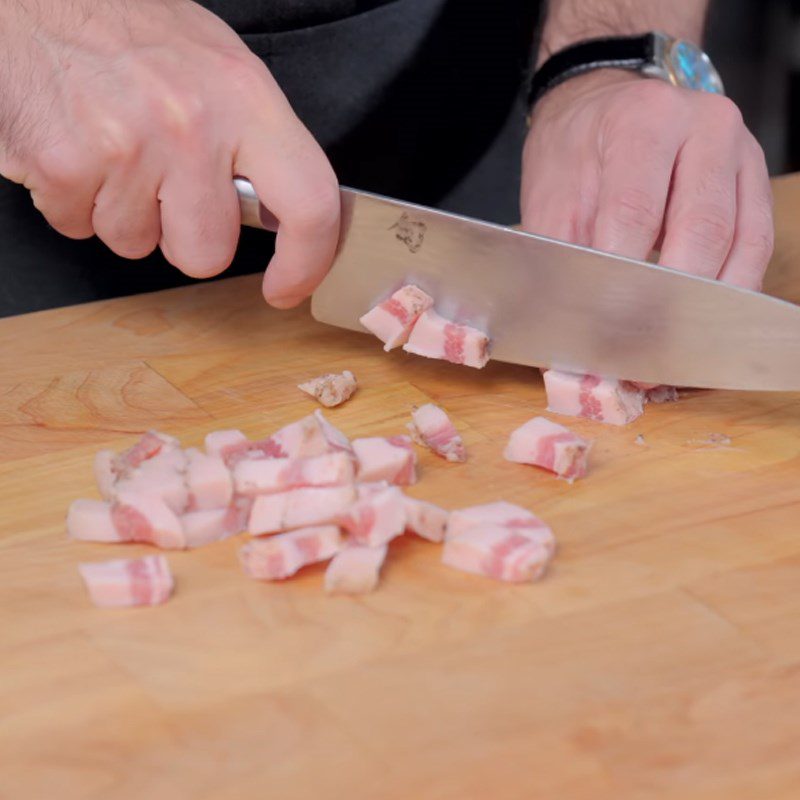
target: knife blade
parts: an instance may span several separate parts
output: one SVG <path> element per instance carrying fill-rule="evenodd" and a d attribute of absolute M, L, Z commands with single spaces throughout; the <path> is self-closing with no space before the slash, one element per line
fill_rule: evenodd
<path fill-rule="evenodd" d="M 466 217 L 343 187 L 341 236 L 332 269 L 312 297 L 312 315 L 321 322 L 363 333 L 358 318 L 405 283 L 413 283 L 436 298 L 436 310 L 447 318 L 482 329 L 490 336 L 493 359 L 511 363 L 689 387 L 774 391 L 800 391 L 800 307 L 775 298 L 695 276 Z M 237 179 L 244 224 L 268 228 L 274 224 L 246 180 Z"/>

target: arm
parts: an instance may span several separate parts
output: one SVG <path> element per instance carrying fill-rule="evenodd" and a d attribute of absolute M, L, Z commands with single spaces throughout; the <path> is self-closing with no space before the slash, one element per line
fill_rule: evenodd
<path fill-rule="evenodd" d="M 607 69 L 573 78 L 549 91 L 535 106 L 524 150 L 521 204 L 523 225 L 531 231 L 642 260 L 659 247 L 663 265 L 751 288 L 759 288 L 773 247 L 770 185 L 762 150 L 745 126 L 737 107 L 727 98 L 678 88 L 620 70 Z M 700 42 L 708 2 L 697 0 L 552 0 L 542 35 L 541 63 L 552 52 L 586 38 L 643 33 L 652 29 Z"/>
<path fill-rule="evenodd" d="M 29 188 L 35 205 L 56 230 L 74 239 L 96 235 L 119 255 L 139 259 L 159 246 L 168 260 L 190 276 L 207 277 L 223 271 L 232 260 L 238 238 L 240 215 L 232 180 L 235 173 L 249 178 L 280 224 L 273 258 L 264 280 L 264 297 L 280 308 L 295 304 L 322 279 L 334 255 L 339 229 L 339 193 L 336 178 L 322 150 L 299 120 L 267 68 L 220 18 L 188 0 L 0 0 L 0 40 L 4 41 L 0 78 L 0 174 Z"/>

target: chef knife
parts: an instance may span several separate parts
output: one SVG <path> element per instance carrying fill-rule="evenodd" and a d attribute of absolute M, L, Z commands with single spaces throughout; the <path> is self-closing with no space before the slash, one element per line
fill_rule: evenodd
<path fill-rule="evenodd" d="M 333 267 L 312 297 L 312 314 L 318 321 L 361 332 L 359 317 L 402 285 L 411 282 L 436 298 L 436 310 L 446 318 L 479 328 L 490 336 L 493 360 L 679 386 L 755 390 L 800 391 L 800 307 L 772 297 L 660 267 L 497 225 L 365 192 L 341 188 L 342 218 L 340 239 Z M 275 219 L 260 205 L 251 184 L 237 177 L 243 224 L 275 230 Z"/>

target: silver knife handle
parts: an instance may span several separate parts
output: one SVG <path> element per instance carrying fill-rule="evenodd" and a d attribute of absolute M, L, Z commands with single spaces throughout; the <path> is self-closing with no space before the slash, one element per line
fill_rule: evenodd
<path fill-rule="evenodd" d="M 261 204 L 253 186 L 247 179 L 240 177 L 234 177 L 233 182 L 238 196 L 241 213 L 241 225 L 276 232 L 278 227 L 278 220 L 266 207 Z"/>

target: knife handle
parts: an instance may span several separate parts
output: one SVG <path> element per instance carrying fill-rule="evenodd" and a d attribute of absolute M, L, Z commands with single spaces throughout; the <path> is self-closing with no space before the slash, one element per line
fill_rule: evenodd
<path fill-rule="evenodd" d="M 253 186 L 247 179 L 240 177 L 234 177 L 233 182 L 238 196 L 241 213 L 241 225 L 276 232 L 278 228 L 278 220 L 260 201 Z"/>

